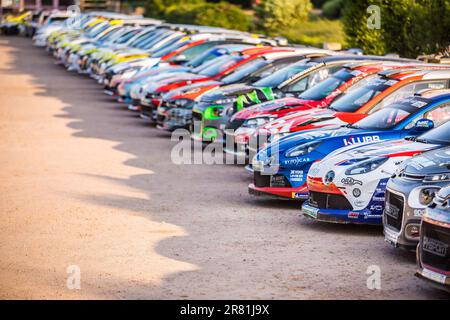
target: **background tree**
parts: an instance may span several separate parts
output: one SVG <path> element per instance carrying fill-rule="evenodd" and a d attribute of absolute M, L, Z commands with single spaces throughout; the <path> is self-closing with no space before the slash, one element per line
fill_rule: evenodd
<path fill-rule="evenodd" d="M 376 54 L 384 54 L 386 50 L 382 36 L 382 31 L 375 29 L 369 29 L 367 25 L 368 14 L 366 9 L 375 1 L 371 0 L 360 0 L 356 1 L 348 0 L 344 0 L 343 24 L 347 45 L 350 47 L 357 47 L 363 49 L 365 53 Z"/>
<path fill-rule="evenodd" d="M 255 6 L 255 12 L 258 19 L 258 25 L 263 29 L 269 32 L 275 32 L 280 28 L 295 28 L 298 24 L 307 20 L 309 11 L 313 8 L 310 0 L 260 0 Z"/>
<path fill-rule="evenodd" d="M 403 56 L 414 58 L 421 54 L 429 54 L 438 53 L 446 50 L 450 44 L 450 0 L 361 0 L 357 1 L 345 0 L 343 20 L 347 43 L 351 46 L 362 48 L 367 53 L 376 54 L 397 53 Z M 368 14 L 366 8 L 370 5 L 379 5 L 381 12 L 381 29 L 368 29 L 367 22 Z"/>

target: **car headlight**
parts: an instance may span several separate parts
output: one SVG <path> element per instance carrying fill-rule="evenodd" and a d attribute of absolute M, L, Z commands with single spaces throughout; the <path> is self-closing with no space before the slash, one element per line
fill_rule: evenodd
<path fill-rule="evenodd" d="M 424 182 L 437 182 L 446 181 L 450 180 L 450 172 L 448 173 L 438 174 L 426 176 L 424 179 Z"/>
<path fill-rule="evenodd" d="M 257 118 L 247 119 L 243 124 L 242 126 L 245 127 L 251 128 L 255 128 L 263 125 L 270 121 L 273 118 L 267 117 L 259 117 Z"/>
<path fill-rule="evenodd" d="M 389 159 L 386 157 L 377 157 L 377 158 L 366 160 L 356 165 L 351 167 L 345 171 L 346 176 L 347 175 L 354 175 L 367 173 L 372 171 L 376 169 L 386 162 Z"/>
<path fill-rule="evenodd" d="M 220 99 L 213 102 L 215 104 L 220 104 L 220 105 L 233 103 L 238 99 L 234 98 L 223 98 L 225 99 Z"/>
<path fill-rule="evenodd" d="M 423 188 L 419 193 L 419 203 L 425 206 L 429 205 L 433 200 L 436 194 L 439 190 L 439 188 Z"/>
<path fill-rule="evenodd" d="M 303 156 L 310 153 L 316 149 L 321 143 L 320 141 L 315 141 L 317 142 L 311 142 L 299 145 L 294 147 L 290 149 L 285 153 L 286 157 L 294 157 Z"/>
<path fill-rule="evenodd" d="M 188 99 L 178 99 L 174 101 L 173 100 L 173 104 L 177 107 L 184 108 L 184 107 L 188 107 L 193 101 Z"/>
<path fill-rule="evenodd" d="M 212 120 L 219 119 L 223 108 L 222 107 L 214 106 L 209 106 L 204 112 L 204 118 L 207 120 Z"/>

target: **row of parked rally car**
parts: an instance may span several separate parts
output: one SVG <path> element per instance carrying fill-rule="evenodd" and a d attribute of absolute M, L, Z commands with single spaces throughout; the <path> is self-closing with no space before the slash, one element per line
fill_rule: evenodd
<path fill-rule="evenodd" d="M 352 52 L 334 52 L 310 47 L 290 46 L 281 39 L 270 39 L 257 35 L 217 28 L 167 24 L 156 20 L 92 13 L 83 15 L 75 21 L 45 25 L 39 29 L 33 39 L 35 45 L 44 46 L 69 70 L 89 75 L 103 85 L 106 93 L 162 130 L 187 129 L 193 140 L 224 145 L 224 151 L 248 162 L 246 168 L 254 177 L 254 183 L 248 187 L 252 195 L 302 200 L 302 214 L 317 221 L 339 223 L 383 224 L 385 239 L 394 246 L 417 251 L 419 267 L 418 276 L 448 290 L 450 283 L 450 88 L 450 66 L 393 57 L 365 56 Z"/>

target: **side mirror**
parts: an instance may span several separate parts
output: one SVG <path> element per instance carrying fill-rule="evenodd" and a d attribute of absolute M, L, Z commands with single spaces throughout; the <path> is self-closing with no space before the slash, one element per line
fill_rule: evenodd
<path fill-rule="evenodd" d="M 434 128 L 434 123 L 432 120 L 426 119 L 419 119 L 415 124 L 413 128 L 414 131 L 421 132 L 427 131 L 433 128 Z"/>

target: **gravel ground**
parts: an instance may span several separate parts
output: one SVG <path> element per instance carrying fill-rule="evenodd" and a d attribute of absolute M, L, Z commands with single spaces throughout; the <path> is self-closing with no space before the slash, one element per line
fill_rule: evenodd
<path fill-rule="evenodd" d="M 29 39 L 3 36 L 0 40 L 0 194 L 1 229 L 0 242 L 0 297 L 5 299 L 87 299 L 91 298 L 114 299 L 355 299 L 448 299 L 448 295 L 429 287 L 414 276 L 415 255 L 394 250 L 385 244 L 380 227 L 330 225 L 311 222 L 300 217 L 298 203 L 256 199 L 247 194 L 247 184 L 252 180 L 242 167 L 221 165 L 174 165 L 169 158 L 173 144 L 169 135 L 149 126 L 103 93 L 100 87 L 90 79 L 67 72 L 41 49 L 32 47 Z M 368 290 L 366 270 L 372 264 L 381 268 L 381 290 Z M 70 290 L 67 286 L 67 267 L 77 265 L 81 272 L 81 289 Z"/>

